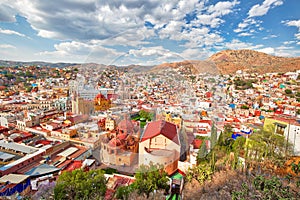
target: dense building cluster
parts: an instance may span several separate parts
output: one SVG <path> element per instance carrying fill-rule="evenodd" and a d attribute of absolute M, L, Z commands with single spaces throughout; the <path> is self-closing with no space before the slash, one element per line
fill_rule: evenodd
<path fill-rule="evenodd" d="M 44 185 L 55 184 L 56 179 L 63 171 L 113 168 L 125 175 L 134 174 L 138 167 L 152 163 L 161 165 L 170 176 L 179 171 L 183 173 L 196 164 L 199 159 L 198 152 L 202 145 L 208 153 L 214 144 L 206 138 L 218 137 L 225 127 L 230 125 L 233 139 L 244 137 L 251 139 L 251 134 L 259 129 L 273 129 L 274 133 L 282 135 L 293 144 L 293 155 L 300 155 L 300 125 L 298 121 L 300 110 L 299 72 L 259 74 L 250 74 L 240 71 L 233 75 L 213 75 L 208 73 L 193 75 L 183 70 L 166 69 L 156 73 L 132 73 L 115 67 L 107 68 L 97 71 L 92 68 L 85 71 L 71 68 L 45 70 L 45 67 L 23 67 L 7 67 L 1 72 L 0 93 L 0 181 L 1 187 L 0 196 L 12 196 L 12 187 L 21 194 L 37 194 Z M 106 176 L 110 181 L 133 182 L 133 178 L 118 174 Z M 107 198 L 111 197 L 116 188 L 109 188 Z"/>

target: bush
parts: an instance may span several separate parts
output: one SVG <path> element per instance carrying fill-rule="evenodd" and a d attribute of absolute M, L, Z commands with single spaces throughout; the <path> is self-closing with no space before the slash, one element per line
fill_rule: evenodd
<path fill-rule="evenodd" d="M 288 89 L 286 89 L 285 92 L 287 94 L 292 94 L 292 90 Z"/>

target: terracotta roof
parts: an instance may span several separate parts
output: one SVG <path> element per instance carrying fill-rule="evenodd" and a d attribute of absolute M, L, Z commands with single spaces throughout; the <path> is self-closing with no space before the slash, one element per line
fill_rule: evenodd
<path fill-rule="evenodd" d="M 200 149 L 200 148 L 202 144 L 203 140 L 199 139 L 194 139 L 193 143 L 191 144 L 193 144 L 193 148 L 196 149 Z M 206 146 L 207 150 L 208 148 L 208 140 L 205 140 Z"/>
<path fill-rule="evenodd" d="M 114 147 L 121 146 L 125 143 L 123 141 L 117 138 L 114 138 L 109 141 L 109 146 Z"/>
<path fill-rule="evenodd" d="M 118 128 L 121 130 L 125 130 L 131 133 L 132 132 L 133 132 L 134 125 L 133 124 L 131 120 L 127 119 L 123 119 L 118 125 Z"/>
<path fill-rule="evenodd" d="M 145 130 L 143 135 L 141 139 L 141 142 L 152 138 L 156 136 L 161 134 L 163 135 L 177 144 L 180 145 L 178 136 L 177 131 L 176 125 L 172 123 L 164 121 L 165 120 L 158 120 L 160 121 L 156 121 L 148 123 Z"/>
<path fill-rule="evenodd" d="M 64 171 L 74 171 L 72 170 L 78 169 L 82 167 L 82 161 L 80 160 L 75 160 L 73 161 L 67 165 L 67 166 Z"/>

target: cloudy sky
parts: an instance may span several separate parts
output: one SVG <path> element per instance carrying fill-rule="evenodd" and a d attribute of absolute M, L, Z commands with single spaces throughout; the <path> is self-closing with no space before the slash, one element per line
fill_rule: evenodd
<path fill-rule="evenodd" d="M 300 56 L 300 0 L 229 0 L 225 1 L 209 0 L 13 0 L 0 0 L 0 59 L 5 60 L 32 61 L 65 62 L 94 62 L 106 64 L 116 64 L 120 65 L 135 64 L 149 65 L 189 59 L 205 59 L 214 53 L 226 49 L 252 49 L 279 56 Z"/>

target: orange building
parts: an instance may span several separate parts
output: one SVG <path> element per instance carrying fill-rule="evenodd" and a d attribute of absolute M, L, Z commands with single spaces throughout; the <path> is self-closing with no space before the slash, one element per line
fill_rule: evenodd
<path fill-rule="evenodd" d="M 102 94 L 100 93 L 95 97 L 94 101 L 95 111 L 103 111 L 109 109 L 111 106 L 111 101 L 105 98 L 106 97 Z"/>

